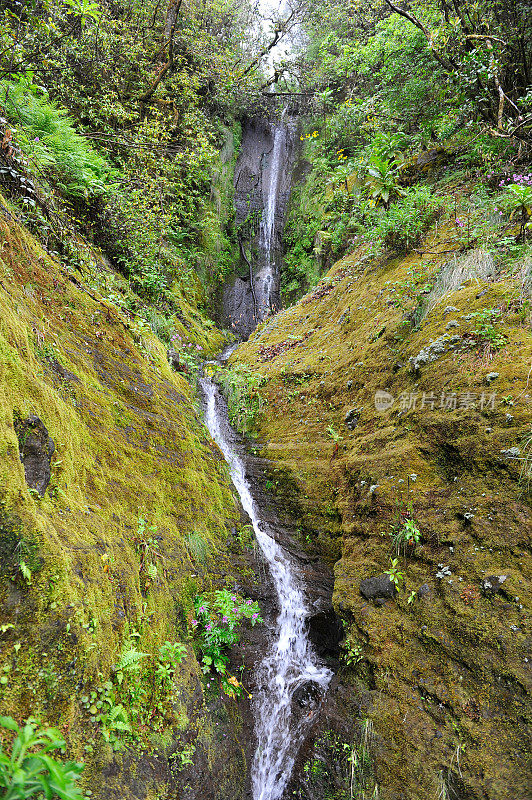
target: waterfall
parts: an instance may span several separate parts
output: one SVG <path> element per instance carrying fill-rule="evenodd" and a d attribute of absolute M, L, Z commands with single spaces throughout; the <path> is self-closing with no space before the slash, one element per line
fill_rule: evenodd
<path fill-rule="evenodd" d="M 272 311 L 276 311 L 280 306 L 281 240 L 290 192 L 293 166 L 297 152 L 297 120 L 284 113 L 277 122 L 257 117 L 246 122 L 235 172 L 235 224 L 247 233 L 240 243 L 241 257 L 234 274 L 224 286 L 223 305 L 224 323 L 244 339 Z M 258 226 L 248 224 L 255 214 L 260 220 Z"/>
<path fill-rule="evenodd" d="M 279 613 L 275 627 L 273 644 L 258 667 L 255 679 L 259 688 L 254 697 L 254 707 L 257 748 L 252 767 L 253 800 L 280 800 L 290 777 L 296 755 L 305 735 L 309 720 L 293 719 L 293 696 L 296 689 L 310 683 L 321 698 L 333 674 L 328 669 L 320 665 L 307 637 L 306 628 L 307 609 L 297 570 L 284 550 L 267 531 L 245 475 L 245 466 L 233 443 L 234 435 L 227 421 L 226 407 L 214 383 L 206 378 L 200 381 L 206 404 L 205 421 L 211 435 L 218 445 L 230 468 L 231 477 L 245 510 L 250 518 L 257 542 L 268 565 L 278 600 Z"/>
<path fill-rule="evenodd" d="M 265 183 L 264 189 L 266 198 L 260 226 L 259 247 L 262 254 L 263 265 L 255 278 L 255 290 L 257 298 L 257 314 L 258 320 L 263 319 L 270 309 L 276 306 L 280 276 L 276 256 L 277 213 L 280 203 L 281 181 L 285 167 L 284 158 L 286 154 L 287 132 L 286 126 L 282 119 L 280 124 L 276 125 L 273 130 L 273 146 L 268 168 L 268 179 Z"/>

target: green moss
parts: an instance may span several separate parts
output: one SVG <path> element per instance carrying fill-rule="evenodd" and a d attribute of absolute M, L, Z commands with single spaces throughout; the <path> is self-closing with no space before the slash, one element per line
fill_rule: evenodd
<path fill-rule="evenodd" d="M 529 384 L 532 344 L 529 324 L 520 313 L 522 302 L 518 281 L 508 274 L 483 282 L 469 281 L 451 290 L 423 315 L 417 312 L 453 248 L 453 232 L 445 222 L 429 234 L 425 254 L 372 258 L 362 246 L 334 266 L 313 292 L 263 324 L 231 357 L 262 375 L 267 403 L 260 428 L 261 454 L 270 461 L 272 474 L 284 477 L 270 489 L 287 494 L 301 511 L 302 544 L 335 561 L 334 605 L 357 640 L 364 642 L 363 657 L 355 672 L 365 692 L 371 692 L 370 716 L 383 745 L 375 762 L 382 797 L 394 798 L 403 792 L 419 800 L 438 795 L 440 774 L 469 797 L 483 798 L 486 786 L 496 800 L 526 794 L 523 782 L 524 759 L 525 609 L 531 598 L 525 576 L 530 564 L 531 500 L 519 482 L 519 463 L 506 458 L 502 452 L 521 445 L 532 424 Z M 359 590 L 361 580 L 385 572 L 393 549 L 389 533 L 405 503 L 411 504 L 422 542 L 400 558 L 406 582 L 395 603 L 388 601 L 383 609 L 365 601 Z M 409 370 L 409 360 L 445 333 L 459 336 L 458 344 L 415 372 Z M 497 329 L 508 341 L 500 349 L 477 334 L 477 314 L 492 308 L 502 309 Z M 490 596 L 481 588 L 486 575 L 507 575 L 501 594 Z M 378 390 L 389 392 L 396 400 L 390 411 L 378 412 L 373 401 Z M 441 393 L 457 397 L 456 409 L 441 407 Z M 475 405 L 466 408 L 460 401 L 468 393 L 474 393 Z M 438 579 L 439 564 L 448 565 L 452 575 Z M 356 420 L 352 430 L 345 423 L 349 411 Z M 430 594 L 418 597 L 418 590 L 426 583 Z M 449 320 L 458 320 L 458 328 L 446 330 Z M 499 373 L 488 388 L 487 373 Z M 461 742 L 460 773 L 455 754 Z M 486 399 L 496 391 L 493 409 Z M 513 712 L 500 713 L 506 702 Z"/>
<path fill-rule="evenodd" d="M 147 326 L 139 326 L 93 287 L 87 290 L 69 277 L 18 224 L 0 223 L 4 245 L 0 259 L 0 441 L 0 540 L 2 568 L 0 579 L 0 616 L 3 662 L 8 680 L 0 686 L 0 710 L 21 720 L 32 713 L 61 726 L 68 740 L 70 755 L 87 762 L 83 780 L 96 799 L 139 777 L 140 797 L 156 797 L 172 782 L 162 766 L 146 769 L 149 757 L 164 766 L 167 747 L 181 747 L 183 733 L 179 720 L 190 719 L 192 737 L 196 719 L 209 714 L 203 704 L 198 668 L 192 648 L 179 675 L 180 711 L 172 724 L 166 724 L 156 714 L 151 732 L 135 731 L 126 753 L 114 753 L 102 739 L 99 723 L 92 722 L 80 699 L 111 677 L 125 638 L 135 631 L 137 649 L 156 655 L 162 642 L 186 640 L 191 594 L 217 584 L 221 571 L 230 574 L 235 562 L 227 548 L 227 532 L 239 517 L 229 480 L 199 420 L 193 388 L 167 365 L 166 349 Z M 26 486 L 14 421 L 31 413 L 39 414 L 55 443 L 51 482 L 43 499 L 35 497 Z M 210 353 L 220 345 L 222 335 L 205 326 L 191 299 L 182 297 L 182 315 L 175 325 Z M 153 558 L 157 572 L 146 573 L 146 546 L 137 526 L 140 513 L 156 531 L 157 546 Z M 190 535 L 199 535 L 208 547 L 208 559 L 216 559 L 217 574 L 207 574 L 208 562 L 190 556 Z M 31 568 L 31 583 L 24 579 L 18 566 L 22 559 Z M 116 777 L 105 779 L 110 769 Z"/>

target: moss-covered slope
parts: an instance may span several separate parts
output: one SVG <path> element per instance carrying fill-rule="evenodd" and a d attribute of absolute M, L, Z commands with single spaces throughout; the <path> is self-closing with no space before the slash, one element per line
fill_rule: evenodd
<path fill-rule="evenodd" d="M 268 403 L 261 427 L 262 455 L 269 459 L 282 489 L 285 483 L 302 512 L 302 540 L 335 563 L 335 607 L 347 625 L 346 647 L 352 665 L 341 680 L 357 694 L 363 715 L 372 718 L 376 732 L 376 775 L 382 800 L 426 800 L 433 797 L 514 799 L 528 797 L 526 721 L 529 715 L 530 633 L 524 614 L 530 599 L 531 510 L 526 475 L 526 437 L 530 435 L 532 415 L 530 304 L 519 277 L 500 276 L 486 253 L 466 251 L 458 236 L 441 225 L 421 254 L 373 258 L 362 248 L 337 263 L 312 293 L 265 323 L 233 355 L 267 378 L 263 391 Z M 396 599 L 367 600 L 360 592 L 361 581 L 390 569 L 396 556 L 399 588 Z M 410 518 L 422 534 L 420 543 L 406 541 L 397 554 L 392 535 L 400 533 Z"/>
<path fill-rule="evenodd" d="M 196 592 L 227 584 L 234 588 L 239 556 L 232 553 L 229 566 L 228 533 L 239 517 L 224 460 L 203 427 L 190 385 L 168 366 L 165 349 L 144 323 L 86 287 L 82 275 L 65 273 L 5 209 L 0 221 L 0 711 L 22 720 L 31 714 L 61 727 L 69 746 L 68 756 L 87 762 L 82 783 L 93 797 L 180 797 L 185 785 L 203 797 L 240 797 L 245 773 L 237 707 L 230 708 L 231 720 L 216 687 L 204 696 L 203 679 L 188 634 Z M 50 463 L 51 478 L 45 492 L 28 487 L 21 457 L 28 454 L 29 439 L 38 429 L 46 439 L 46 430 L 55 447 Z M 176 326 L 206 349 L 214 349 L 222 337 L 201 326 L 200 316 L 183 300 L 183 316 Z M 176 666 L 171 679 L 157 672 L 159 647 L 166 641 L 185 644 L 186 656 Z M 123 659 L 123 677 L 113 667 L 121 662 L 121 653 L 131 654 Z M 45 456 L 54 449 L 49 439 L 44 442 Z"/>

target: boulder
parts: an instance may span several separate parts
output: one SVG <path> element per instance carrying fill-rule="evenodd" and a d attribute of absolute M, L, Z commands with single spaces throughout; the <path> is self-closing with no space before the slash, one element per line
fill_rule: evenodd
<path fill-rule="evenodd" d="M 393 599 L 397 593 L 397 588 L 387 573 L 363 580 L 360 585 L 360 593 L 368 600 L 375 600 L 379 598 L 384 599 Z"/>
<path fill-rule="evenodd" d="M 316 683 L 312 681 L 307 681 L 295 689 L 292 696 L 292 701 L 297 704 L 300 708 L 307 709 L 314 709 L 319 703 L 322 692 L 321 687 Z"/>

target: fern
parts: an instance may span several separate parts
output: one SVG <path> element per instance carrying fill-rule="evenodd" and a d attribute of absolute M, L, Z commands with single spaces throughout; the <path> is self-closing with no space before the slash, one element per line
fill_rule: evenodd
<path fill-rule="evenodd" d="M 129 649 L 123 649 L 118 663 L 113 667 L 119 684 L 120 686 L 124 677 L 124 673 L 138 673 L 140 670 L 140 662 L 150 654 L 140 652 L 133 646 L 129 644 Z"/>
<path fill-rule="evenodd" d="M 76 132 L 66 111 L 48 100 L 43 90 L 33 84 L 30 77 L 22 77 L 17 81 L 0 81 L 0 89 L 5 99 L 5 114 L 14 126 L 16 140 L 26 157 L 31 160 L 42 177 L 50 180 L 67 197 L 87 197 L 105 194 L 112 170 L 105 160 L 93 150 L 85 138 Z"/>
<path fill-rule="evenodd" d="M 203 563 L 207 560 L 210 552 L 209 545 L 200 533 L 196 532 L 191 532 L 186 536 L 185 541 L 186 546 L 190 554 L 195 561 Z"/>

